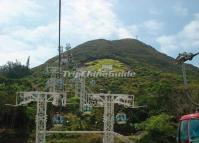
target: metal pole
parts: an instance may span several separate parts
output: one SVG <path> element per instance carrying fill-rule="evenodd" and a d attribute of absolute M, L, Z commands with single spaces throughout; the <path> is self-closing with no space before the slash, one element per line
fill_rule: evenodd
<path fill-rule="evenodd" d="M 85 102 L 86 91 L 85 90 L 85 79 L 84 75 L 81 75 L 80 78 L 80 112 L 83 112 L 83 110 Z"/>
<path fill-rule="evenodd" d="M 61 70 L 61 44 L 60 46 L 61 40 L 61 0 L 59 0 L 59 46 L 58 44 L 59 52 L 59 76 L 60 78 Z"/>
<path fill-rule="evenodd" d="M 182 63 L 182 70 L 184 83 L 185 90 L 189 89 L 188 88 L 188 84 L 186 74 L 185 65 L 186 64 Z"/>

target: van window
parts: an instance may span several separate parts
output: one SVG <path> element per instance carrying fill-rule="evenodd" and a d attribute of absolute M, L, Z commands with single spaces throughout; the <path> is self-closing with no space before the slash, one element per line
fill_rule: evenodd
<path fill-rule="evenodd" d="M 180 133 L 180 141 L 183 142 L 184 142 L 188 140 L 188 121 L 186 120 L 182 121 L 181 120 Z"/>
<path fill-rule="evenodd" d="M 190 128 L 190 136 L 192 140 L 194 140 L 199 139 L 199 120 L 197 119 L 193 119 L 191 120 L 190 121 L 190 126 L 189 124 Z"/>

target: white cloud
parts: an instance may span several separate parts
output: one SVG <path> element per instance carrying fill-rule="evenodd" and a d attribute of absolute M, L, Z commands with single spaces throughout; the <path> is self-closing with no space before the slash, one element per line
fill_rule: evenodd
<path fill-rule="evenodd" d="M 11 35 L 0 35 L 0 41 L 1 45 L 0 50 L 1 50 L 0 55 L 1 59 L 0 61 L 0 65 L 4 64 L 8 61 L 13 61 L 18 60 L 22 62 L 23 64 L 26 61 L 28 56 L 31 56 L 31 66 L 34 66 L 40 64 L 49 58 L 55 55 L 56 50 L 57 49 L 52 46 L 53 44 L 49 41 L 43 41 L 43 43 L 35 43 L 34 39 L 32 39 L 34 41 L 31 41 L 31 39 L 32 38 L 28 39 L 30 36 L 29 33 L 25 33 L 28 35 L 27 38 L 29 41 L 24 41 L 26 40 L 25 35 L 22 37 L 19 33 L 19 37 L 16 37 L 18 36 L 11 33 L 9 34 Z"/>
<path fill-rule="evenodd" d="M 117 30 L 117 34 L 119 39 L 124 38 L 132 37 L 132 36 L 128 29 L 126 28 L 124 28 L 120 27 L 122 28 L 118 27 Z"/>
<path fill-rule="evenodd" d="M 143 26 L 146 32 L 151 35 L 156 36 L 160 34 L 163 30 L 164 24 L 162 22 L 155 20 L 147 20 L 149 21 L 145 21 L 143 24 Z"/>
<path fill-rule="evenodd" d="M 118 36 L 116 36 L 120 39 L 125 38 L 135 38 L 137 33 L 138 33 L 139 30 L 137 25 L 130 25 L 132 26 L 120 27 L 116 27 L 115 31 L 116 31 Z"/>
<path fill-rule="evenodd" d="M 174 57 L 177 56 L 177 53 L 184 52 L 184 51 L 193 52 L 198 52 L 199 50 L 199 17 L 195 16 L 195 17 L 189 24 L 185 25 L 183 29 L 179 32 L 173 35 L 162 36 L 157 39 L 157 41 L 160 45 L 161 46 L 160 49 L 162 52 L 169 54 L 169 55 Z M 195 64 L 199 66 L 199 65 L 198 61 L 197 63 L 193 63 Z"/>
<path fill-rule="evenodd" d="M 66 1 L 64 7 L 68 7 L 62 12 L 64 13 L 63 18 L 63 23 L 65 23 L 63 29 L 63 34 L 66 35 L 78 35 L 78 37 L 76 36 L 73 38 L 77 38 L 80 36 L 81 40 L 85 41 L 87 40 L 99 38 L 108 38 L 108 40 L 111 36 L 119 38 L 125 38 L 134 37 L 134 33 L 132 33 L 136 31 L 131 31 L 132 29 L 128 26 L 124 26 L 113 11 L 113 1 L 105 0 L 96 0 L 92 1 L 82 0 L 76 0 L 72 1 Z"/>
<path fill-rule="evenodd" d="M 82 42 L 98 38 L 105 38 L 109 39 L 113 37 L 116 38 L 131 38 L 135 36 L 137 31 L 137 27 L 135 25 L 129 26 L 125 26 L 118 18 L 113 9 L 114 5 L 114 0 L 95 0 L 91 1 L 85 0 L 62 0 L 63 5 L 62 6 L 62 43 L 67 42 L 72 42 L 72 45 L 76 45 Z M 31 58 L 32 67 L 42 63 L 57 54 L 58 25 L 58 17 L 45 24 L 40 26 L 35 26 L 31 27 L 26 25 L 22 19 L 20 26 L 16 24 L 16 25 L 2 27 L 0 31 L 0 37 L 1 43 L 0 51 L 1 51 L 0 55 L 1 59 L 0 64 L 5 64 L 9 60 L 13 60 L 17 59 L 25 63 L 25 61 L 30 54 Z M 45 8 L 46 7 L 41 5 L 40 1 L 32 0 L 20 1 L 14 2 L 14 0 L 9 0 L 6 2 L 0 0 L 0 6 L 2 3 L 6 7 L 0 10 L 3 15 L 0 16 L 0 20 L 3 20 L 10 23 L 14 22 L 19 21 L 20 17 L 29 16 L 32 18 L 32 22 L 38 21 L 38 18 L 34 16 L 39 13 L 43 20 L 41 24 L 46 20 L 46 15 L 42 13 Z M 50 3 L 54 4 L 55 11 L 48 10 L 50 16 L 57 12 L 57 4 L 53 3 L 53 0 L 46 0 L 46 3 Z M 14 13 L 10 11 L 13 7 Z"/>
<path fill-rule="evenodd" d="M 37 4 L 36 4 L 34 0 L 0 0 L 0 7 L 1 5 L 0 12 L 0 24 L 6 23 L 12 21 L 17 18 L 26 16 L 31 17 L 39 16 L 38 10 L 41 10 L 41 7 Z"/>
<path fill-rule="evenodd" d="M 177 3 L 173 8 L 176 15 L 179 16 L 187 16 L 188 14 L 188 9 L 184 7 L 179 3 Z"/>

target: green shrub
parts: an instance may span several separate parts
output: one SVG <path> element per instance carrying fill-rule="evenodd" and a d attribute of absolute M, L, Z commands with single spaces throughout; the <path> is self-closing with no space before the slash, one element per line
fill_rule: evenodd
<path fill-rule="evenodd" d="M 140 124 L 137 125 L 138 128 L 143 130 L 147 133 L 137 142 L 140 143 L 170 143 L 175 142 L 176 128 L 175 124 L 172 121 L 173 118 L 172 117 L 168 115 L 163 113 L 164 114 L 156 115 L 158 116 L 153 116 L 149 118 L 144 122 Z"/>

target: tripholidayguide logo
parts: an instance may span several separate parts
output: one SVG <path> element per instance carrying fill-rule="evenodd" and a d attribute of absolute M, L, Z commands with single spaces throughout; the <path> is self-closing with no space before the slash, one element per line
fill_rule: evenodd
<path fill-rule="evenodd" d="M 113 69 L 113 65 L 107 65 L 109 64 L 105 65 L 106 64 L 102 65 L 98 70 L 86 70 L 82 68 L 83 69 L 79 69 L 76 71 L 64 71 L 64 77 L 113 77 L 126 78 L 135 77 L 136 73 L 134 71 L 130 70 L 124 70 L 114 71 Z"/>

